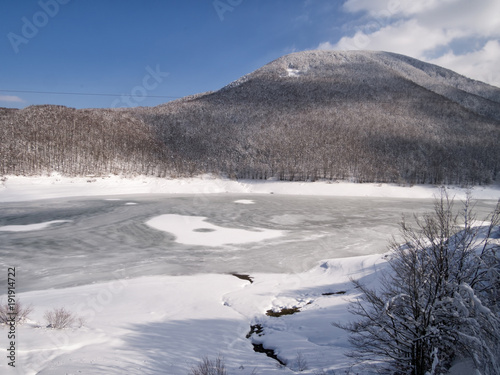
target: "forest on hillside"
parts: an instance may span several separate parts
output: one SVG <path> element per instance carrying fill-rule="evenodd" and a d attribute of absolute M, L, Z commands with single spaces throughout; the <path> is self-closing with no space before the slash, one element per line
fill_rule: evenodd
<path fill-rule="evenodd" d="M 75 109 L 52 105 L 30 106 L 22 110 L 0 108 L 0 175 L 35 175 L 57 172 L 67 175 L 149 175 L 163 177 L 191 176 L 202 173 L 211 173 L 231 178 L 298 180 L 302 181 L 324 179 L 363 182 L 393 182 L 403 184 L 486 184 L 498 180 L 500 165 L 500 89 L 461 76 L 448 70 L 398 55 L 383 53 L 344 53 L 315 51 L 285 56 L 217 91 L 191 96 L 155 107 L 111 109 Z"/>
<path fill-rule="evenodd" d="M 118 174 L 127 175 L 150 175 L 162 177 L 190 176 L 201 173 L 214 173 L 233 178 L 297 180 L 337 179 L 361 182 L 432 183 L 478 184 L 489 183 L 496 179 L 500 168 L 500 141 L 498 125 L 472 118 L 458 117 L 454 126 L 444 126 L 438 129 L 422 121 L 417 126 L 408 124 L 401 112 L 403 106 L 393 106 L 399 111 L 388 111 L 389 104 L 363 103 L 355 112 L 340 104 L 328 111 L 321 107 L 306 113 L 293 113 L 292 107 L 276 113 L 254 111 L 244 119 L 242 114 L 220 111 L 195 102 L 195 106 L 190 101 L 177 103 L 178 112 L 163 114 L 160 108 L 143 110 L 138 112 L 122 110 L 80 110 L 50 106 L 35 106 L 20 110 L 3 111 L 0 116 L 2 139 L 0 147 L 0 175 L 34 175 L 55 172 L 74 176 Z M 363 113 L 378 113 L 378 118 L 385 118 L 384 122 L 367 120 Z M 443 108 L 440 116 L 447 120 L 454 115 L 451 109 Z M 189 103 L 187 110 L 181 108 Z M 290 121 L 292 111 L 294 122 Z"/>
<path fill-rule="evenodd" d="M 58 172 L 65 175 L 76 176 L 118 174 L 131 175 L 141 174 L 152 175 L 165 175 L 164 165 L 168 158 L 164 147 L 152 134 L 149 127 L 141 121 L 126 114 L 108 110 L 79 110 L 58 106 L 31 106 L 22 110 L 0 110 L 0 128 L 2 141 L 0 145 L 0 175 L 37 175 Z"/>
<path fill-rule="evenodd" d="M 210 94 L 204 97 L 169 105 L 176 109 L 164 114 L 161 108 L 154 108 L 143 114 L 144 120 L 159 132 L 159 138 L 177 155 L 182 154 L 184 159 L 199 170 L 224 174 L 236 178 L 266 179 L 273 177 L 283 180 L 349 179 L 358 182 L 439 183 L 488 183 L 495 180 L 500 166 L 499 125 L 489 120 L 480 118 L 469 112 L 459 110 L 456 104 L 443 100 L 437 111 L 435 103 L 424 97 L 419 102 L 395 99 L 391 102 L 332 102 L 321 105 L 312 97 L 309 108 L 282 105 L 270 109 L 259 103 L 248 111 L 238 110 L 237 104 L 231 105 L 229 98 L 212 98 Z M 414 112 L 428 112 L 430 117 L 417 116 Z"/>

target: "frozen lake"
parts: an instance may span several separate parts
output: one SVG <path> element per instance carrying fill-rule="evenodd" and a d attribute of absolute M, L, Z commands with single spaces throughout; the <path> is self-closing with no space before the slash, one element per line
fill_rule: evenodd
<path fill-rule="evenodd" d="M 223 194 L 202 195 L 137 195 L 126 197 L 70 198 L 14 203 L 3 203 L 0 212 L 0 268 L 17 267 L 17 291 L 23 291 L 73 286 L 120 278 L 147 275 L 181 275 L 201 273 L 287 273 L 304 271 L 314 266 L 319 260 L 385 252 L 391 235 L 397 234 L 401 215 L 426 212 L 432 209 L 433 200 L 296 196 Z M 494 207 L 495 201 L 479 201 L 477 208 L 480 217 Z M 6 271 L 0 275 L 1 285 L 6 285 Z"/>

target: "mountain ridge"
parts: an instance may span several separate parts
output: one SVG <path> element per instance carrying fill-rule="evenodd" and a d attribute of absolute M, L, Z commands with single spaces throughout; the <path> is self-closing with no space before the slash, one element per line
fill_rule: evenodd
<path fill-rule="evenodd" d="M 436 183 L 488 183 L 497 179 L 500 162 L 500 89 L 460 75 L 450 70 L 402 55 L 376 51 L 304 51 L 283 56 L 213 92 L 197 94 L 153 107 L 142 107 L 126 109 L 58 110 L 49 106 L 29 107 L 18 112 L 0 111 L 0 119 L 6 141 L 0 148 L 3 161 L 0 174 L 39 173 L 53 171 L 70 174 L 93 170 L 93 174 L 108 173 L 172 176 L 211 172 L 235 178 L 277 178 L 286 180 L 347 179 L 363 182 Z M 95 146 L 91 154 L 82 136 L 68 138 L 67 133 L 75 132 L 71 124 L 81 122 L 87 130 L 101 127 L 100 134 L 107 139 L 106 146 L 98 139 L 88 141 L 103 148 L 100 152 Z M 37 136 L 46 126 L 46 122 L 57 123 L 65 140 Z M 72 160 L 86 160 L 94 166 L 83 168 L 69 165 L 64 161 L 65 155 Z M 14 138 L 4 130 L 12 126 L 25 129 Z M 22 120 L 29 111 L 38 113 L 30 125 Z M 70 155 L 75 152 L 82 152 L 84 156 L 77 159 Z M 58 154 L 58 163 L 46 155 Z"/>
<path fill-rule="evenodd" d="M 342 58 L 342 63 L 354 63 L 361 57 L 371 61 L 381 66 L 389 68 L 406 79 L 437 94 L 441 95 L 472 110 L 476 109 L 461 98 L 454 98 L 452 93 L 446 92 L 441 86 L 437 85 L 436 81 L 456 90 L 455 95 L 460 95 L 460 91 L 494 103 L 495 105 L 500 103 L 500 89 L 482 82 L 464 76 L 445 68 L 403 55 L 384 51 L 314 51 L 298 52 L 283 56 L 227 85 L 220 90 L 227 90 L 247 81 L 254 75 L 269 70 L 280 70 L 274 65 L 288 65 L 293 70 L 301 70 L 297 68 L 303 60 L 310 66 L 311 60 L 310 56 L 323 58 L 327 57 Z M 398 65 L 394 63 L 404 61 L 408 65 Z M 495 114 L 495 119 L 500 119 L 500 115 Z M 308 71 L 302 67 L 302 71 Z"/>

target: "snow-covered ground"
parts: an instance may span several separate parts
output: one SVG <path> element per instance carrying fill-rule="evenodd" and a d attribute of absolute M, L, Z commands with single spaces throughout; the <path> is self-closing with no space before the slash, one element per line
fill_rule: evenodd
<path fill-rule="evenodd" d="M 14 225 L 0 226 L 0 231 L 16 232 L 20 232 L 37 230 L 41 230 L 46 228 L 53 224 L 60 223 L 69 222 L 66 220 L 55 220 L 51 221 L 41 223 L 22 225 Z"/>
<path fill-rule="evenodd" d="M 119 176 L 99 177 L 76 177 L 70 178 L 55 174 L 44 177 L 7 176 L 0 181 L 0 202 L 8 202 L 65 197 L 75 197 L 113 195 L 152 194 L 201 194 L 224 193 L 276 194 L 331 196 L 411 198 L 420 199 L 433 198 L 439 194 L 439 187 L 431 185 L 419 185 L 408 187 L 391 184 L 360 184 L 345 182 L 319 181 L 315 182 L 299 182 L 252 180 L 229 180 L 206 175 L 193 178 L 172 179 L 148 177 L 123 178 Z M 500 186 L 474 187 L 473 194 L 475 199 L 498 199 L 500 195 Z M 467 189 L 453 186 L 449 188 L 457 199 L 464 199 Z"/>
<path fill-rule="evenodd" d="M 349 283 L 349 277 L 370 277 L 376 269 L 384 268 L 383 256 L 371 256 L 324 262 L 308 272 L 300 274 L 252 274 L 253 283 L 231 275 L 161 276 L 130 279 L 117 279 L 111 282 L 71 288 L 30 292 L 17 296 L 25 304 L 32 304 L 34 309 L 29 322 L 17 327 L 16 353 L 16 368 L 19 374 L 156 374 L 186 374 L 204 355 L 214 359 L 220 353 L 224 358 L 230 374 L 251 374 L 255 367 L 257 374 L 294 373 L 290 368 L 279 368 L 275 360 L 253 351 L 252 341 L 274 349 L 277 355 L 293 369 L 298 352 L 307 360 L 309 370 L 344 368 L 348 361 L 342 355 L 347 346 L 346 334 L 330 325 L 332 321 L 342 321 L 349 318 L 346 312 L 347 299 L 356 294 Z M 44 329 L 44 311 L 63 306 L 85 320 L 84 326 L 61 330 Z M 302 307 L 302 312 L 278 318 L 266 316 L 265 312 L 270 309 L 280 309 L 285 307 Z M 253 324 L 261 324 L 266 327 L 263 336 L 254 335 L 252 340 L 245 338 Z M 2 359 L 0 366 L 1 374 L 17 373 Z M 0 331 L 2 346 L 7 348 L 7 327 Z M 343 291 L 347 294 L 322 295 Z"/>
<path fill-rule="evenodd" d="M 204 355 L 214 359 L 218 354 L 224 357 L 229 374 L 291 374 L 307 361 L 305 373 L 314 374 L 322 371 L 340 374 L 349 369 L 350 360 L 343 355 L 350 349 L 346 333 L 332 326 L 331 322 L 344 322 L 352 318 L 347 310 L 348 302 L 359 293 L 350 284 L 350 278 L 360 279 L 373 286 L 377 281 L 377 275 L 387 267 L 385 254 L 322 261 L 308 271 L 294 274 L 260 273 L 248 275 L 252 282 L 244 275 L 204 274 L 185 276 L 153 276 L 129 278 L 117 271 L 113 281 L 60 289 L 39 290 L 16 294 L 15 298 L 34 308 L 28 322 L 15 328 L 15 339 L 9 339 L 9 327 L 0 328 L 0 347 L 5 353 L 0 359 L 0 374 L 151 374 L 186 374 Z M 172 180 L 148 178 L 123 179 L 118 177 L 100 178 L 67 178 L 53 176 L 44 178 L 8 177 L 0 189 L 0 203 L 60 197 L 158 193 L 171 194 L 247 193 L 424 198 L 433 198 L 438 192 L 437 188 L 429 186 L 403 187 L 388 185 L 316 182 L 308 183 L 237 181 L 218 179 L 207 176 L 192 179 Z M 252 241 L 283 235 L 277 231 L 263 230 L 229 232 L 223 228 L 204 222 L 202 217 L 192 217 L 187 221 L 181 215 L 164 215 L 153 219 L 148 224 L 159 229 L 166 228 L 175 233 L 178 240 L 186 242 L 202 239 L 216 243 L 248 241 L 247 235 L 252 233 Z M 44 312 L 62 306 L 84 320 L 70 328 L 58 330 L 45 328 Z M 500 191 L 497 187 L 473 189 L 474 197 L 478 199 L 499 199 Z M 287 366 L 280 366 L 277 361 L 253 350 L 252 343 L 261 344 L 275 353 Z M 301 312 L 279 317 L 267 316 L 265 311 L 298 307 Z M 33 227 L 14 228 L 5 225 L 0 230 L 45 230 L 55 223 L 45 222 Z M 13 340 L 15 349 L 15 368 L 10 366 L 6 354 Z M 449 188 L 457 199 L 465 197 L 465 189 Z M 247 338 L 252 325 L 258 331 L 257 325 L 264 327 L 263 336 L 256 333 Z M 7 301 L 7 285 L 0 287 L 0 300 Z M 6 274 L 9 260 L 1 260 Z M 239 204 L 253 204 L 252 200 L 239 200 Z"/>
<path fill-rule="evenodd" d="M 274 230 L 254 228 L 252 230 L 228 228 L 207 223 L 205 217 L 177 215 L 175 214 L 165 214 L 153 218 L 146 222 L 146 224 L 156 229 L 174 234 L 177 242 L 190 245 L 211 246 L 218 246 L 226 244 L 240 244 L 252 242 L 258 242 L 263 240 L 283 236 L 282 232 Z"/>

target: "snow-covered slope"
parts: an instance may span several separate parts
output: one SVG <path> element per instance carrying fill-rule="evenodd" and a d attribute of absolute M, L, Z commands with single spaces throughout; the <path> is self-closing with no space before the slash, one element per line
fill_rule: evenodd
<path fill-rule="evenodd" d="M 184 375 L 205 356 L 213 359 L 219 354 L 224 357 L 229 374 L 292 374 L 298 352 L 308 361 L 309 374 L 324 369 L 347 369 L 350 361 L 342 355 L 348 348 L 346 333 L 331 326 L 331 321 L 351 319 L 346 310 L 348 302 L 345 294 L 335 294 L 344 291 L 349 295 L 356 295 L 349 281 L 349 277 L 373 277 L 375 271 L 385 267 L 384 257 L 378 255 L 366 257 L 327 261 L 307 273 L 294 275 L 274 274 L 261 274 L 251 275 L 253 283 L 231 275 L 161 276 L 124 280 L 117 271 L 115 280 L 111 282 L 71 288 L 30 292 L 17 295 L 18 300 L 34 308 L 27 323 L 17 326 L 16 354 L 15 369 L 10 367 L 7 360 L 0 361 L 0 372 L 5 375 L 11 372 L 26 375 L 57 375 L 87 373 L 95 375 L 123 374 L 138 375 Z M 62 307 L 84 320 L 67 329 L 57 330 L 45 328 L 44 312 Z M 283 318 L 275 318 L 264 315 L 268 309 L 279 309 L 293 306 L 301 307 L 303 312 Z M 265 348 L 273 349 L 282 361 L 288 362 L 288 367 L 278 368 L 278 362 L 261 353 L 254 352 L 252 343 L 263 344 Z M 251 325 L 260 324 L 266 326 L 266 335 L 247 338 Z M 0 329 L 0 344 L 7 349 L 7 328 Z M 0 295 L 5 302 L 6 296 Z"/>

